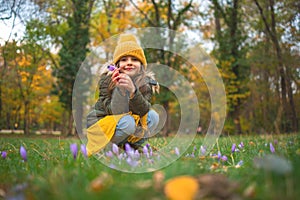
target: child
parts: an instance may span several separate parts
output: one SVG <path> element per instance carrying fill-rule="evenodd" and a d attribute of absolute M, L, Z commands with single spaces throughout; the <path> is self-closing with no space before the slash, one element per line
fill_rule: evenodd
<path fill-rule="evenodd" d="M 158 91 L 159 87 L 151 72 L 146 72 L 147 64 L 143 49 L 139 45 L 134 35 L 130 34 L 121 34 L 113 56 L 113 65 L 108 66 L 105 72 L 101 75 L 99 83 L 99 97 L 96 103 L 93 111 L 88 114 L 87 119 L 87 135 L 88 141 L 87 146 L 88 156 L 96 153 L 111 141 L 119 146 L 129 143 L 132 147 L 137 148 L 144 142 L 146 137 L 157 127 L 159 120 L 159 116 L 151 107 L 150 101 L 152 96 L 153 91 Z"/>

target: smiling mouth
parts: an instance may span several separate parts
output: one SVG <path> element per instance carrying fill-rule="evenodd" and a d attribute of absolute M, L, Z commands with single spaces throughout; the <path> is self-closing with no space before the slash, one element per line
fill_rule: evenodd
<path fill-rule="evenodd" d="M 134 69 L 135 68 L 124 68 L 124 70 L 130 71 Z"/>

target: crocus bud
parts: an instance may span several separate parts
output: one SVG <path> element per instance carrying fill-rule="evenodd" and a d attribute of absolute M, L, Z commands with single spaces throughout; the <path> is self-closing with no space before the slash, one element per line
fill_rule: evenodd
<path fill-rule="evenodd" d="M 20 148 L 20 154 L 23 160 L 26 161 L 27 161 L 27 154 L 26 150 L 22 145 Z"/>
<path fill-rule="evenodd" d="M 118 155 L 119 153 L 119 148 L 114 142 L 112 145 L 112 150 L 114 154 Z"/>
<path fill-rule="evenodd" d="M 272 143 L 270 143 L 270 151 L 273 153 L 275 153 L 275 149 Z"/>
<path fill-rule="evenodd" d="M 87 153 L 86 146 L 83 144 L 81 144 L 81 151 L 85 158 L 86 156 L 87 158 Z"/>
<path fill-rule="evenodd" d="M 77 146 L 77 145 L 78 144 L 74 143 L 70 145 L 70 149 L 73 155 L 73 158 L 76 159 L 78 151 Z"/>
<path fill-rule="evenodd" d="M 107 67 L 109 71 L 114 71 L 116 69 L 115 65 L 111 64 L 108 66 Z"/>
<path fill-rule="evenodd" d="M 4 160 L 7 156 L 7 152 L 6 151 L 3 151 L 1 152 L 1 156 Z"/>
<path fill-rule="evenodd" d="M 236 149 L 236 145 L 235 143 L 232 145 L 231 152 L 234 153 Z"/>

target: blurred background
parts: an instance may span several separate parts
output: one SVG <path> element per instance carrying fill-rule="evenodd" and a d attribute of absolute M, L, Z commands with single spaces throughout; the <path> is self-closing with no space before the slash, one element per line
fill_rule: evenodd
<path fill-rule="evenodd" d="M 160 27 L 190 34 L 188 38 L 181 38 L 181 48 L 186 50 L 185 54 L 194 57 L 200 56 L 192 49 L 202 47 L 216 64 L 224 82 L 227 100 L 227 114 L 223 134 L 254 134 L 299 132 L 300 100 L 300 50 L 300 2 L 295 0 L 208 0 L 202 1 L 186 0 L 129 0 L 58 0 L 54 1 L 40 0 L 0 0 L 0 129 L 2 134 L 18 134 L 33 135 L 37 134 L 58 135 L 72 135 L 76 134 L 72 112 L 72 91 L 77 72 L 85 58 L 90 54 L 90 50 L 112 36 L 134 28 Z M 159 63 L 170 66 L 186 77 L 197 94 L 201 116 L 199 127 L 196 131 L 200 134 L 205 134 L 211 118 L 210 95 L 203 79 L 194 67 L 185 63 L 184 59 L 170 52 L 154 49 L 144 49 L 148 63 Z M 180 105 L 170 90 L 162 87 L 162 91 L 153 97 L 156 104 L 163 105 L 168 114 L 167 121 L 161 134 L 166 135 L 176 132 L 176 124 L 180 118 Z M 161 44 L 163 49 L 175 49 L 174 35 L 167 35 L 160 31 L 160 37 L 166 37 L 165 43 Z M 113 55 L 111 49 L 104 53 L 107 60 Z M 87 79 L 83 81 L 83 86 L 89 82 L 89 71 L 87 71 Z M 193 43 L 188 39 L 193 38 Z"/>

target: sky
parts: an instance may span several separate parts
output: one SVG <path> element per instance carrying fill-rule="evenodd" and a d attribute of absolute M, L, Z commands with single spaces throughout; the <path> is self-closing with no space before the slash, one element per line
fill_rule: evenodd
<path fill-rule="evenodd" d="M 13 18 L 11 18 L 11 19 L 3 21 L 4 20 L 0 20 L 0 44 L 3 45 L 8 39 L 13 40 L 11 39 L 21 38 L 24 34 L 25 27 L 24 26 L 16 17 L 15 25 L 12 34 L 11 33 L 12 28 L 13 24 Z"/>

